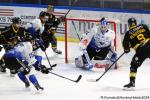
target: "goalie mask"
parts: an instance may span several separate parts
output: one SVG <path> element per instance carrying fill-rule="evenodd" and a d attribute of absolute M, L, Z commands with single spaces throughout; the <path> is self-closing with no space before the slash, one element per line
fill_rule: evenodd
<path fill-rule="evenodd" d="M 107 21 L 104 19 L 100 21 L 100 29 L 102 33 L 103 33 L 107 32 L 108 28 Z"/>
<path fill-rule="evenodd" d="M 135 18 L 133 17 L 128 19 L 128 23 L 129 29 L 131 29 L 137 25 L 137 22 Z"/>

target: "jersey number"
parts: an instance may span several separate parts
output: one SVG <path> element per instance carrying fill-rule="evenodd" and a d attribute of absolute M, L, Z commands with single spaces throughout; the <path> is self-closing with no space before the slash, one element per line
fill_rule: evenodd
<path fill-rule="evenodd" d="M 137 38 L 140 42 L 144 42 L 146 39 L 143 34 L 139 34 L 137 37 Z"/>

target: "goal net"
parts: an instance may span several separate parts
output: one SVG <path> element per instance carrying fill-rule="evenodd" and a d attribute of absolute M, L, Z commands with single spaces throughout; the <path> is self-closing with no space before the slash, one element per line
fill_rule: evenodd
<path fill-rule="evenodd" d="M 91 20 L 79 19 L 75 19 L 67 18 L 65 24 L 65 61 L 66 63 L 70 63 L 74 62 L 74 59 L 82 54 L 82 51 L 79 46 L 79 37 L 81 37 L 83 33 L 87 32 L 85 31 L 92 29 L 95 24 L 99 23 L 99 20 Z M 120 28 L 119 24 L 120 25 L 119 21 L 115 20 L 114 21 L 110 20 L 112 21 L 108 21 L 108 25 L 109 29 L 113 30 L 115 33 L 115 37 L 114 42 L 115 50 L 117 54 L 118 58 L 123 52 L 122 43 L 122 37 L 123 37 L 120 33 L 119 28 Z M 124 65 L 124 61 L 123 60 L 119 60 L 117 63 L 117 67 L 122 66 L 123 63 Z M 77 34 L 78 32 L 79 36 Z"/>

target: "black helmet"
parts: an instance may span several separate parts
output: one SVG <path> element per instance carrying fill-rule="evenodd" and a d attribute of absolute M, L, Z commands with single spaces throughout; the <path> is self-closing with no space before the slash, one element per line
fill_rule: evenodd
<path fill-rule="evenodd" d="M 39 17 L 49 16 L 48 15 L 48 13 L 44 11 L 41 11 L 39 15 Z"/>
<path fill-rule="evenodd" d="M 16 17 L 12 18 L 12 23 L 21 23 L 21 19 L 19 17 Z"/>
<path fill-rule="evenodd" d="M 104 21 L 105 19 L 105 17 L 102 17 L 100 20 L 100 22 Z"/>
<path fill-rule="evenodd" d="M 129 27 L 131 27 L 137 25 L 137 22 L 135 18 L 133 17 L 128 19 L 128 23 Z"/>

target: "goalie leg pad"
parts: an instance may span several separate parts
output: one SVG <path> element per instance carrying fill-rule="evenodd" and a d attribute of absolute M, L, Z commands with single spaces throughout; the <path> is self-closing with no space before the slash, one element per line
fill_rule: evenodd
<path fill-rule="evenodd" d="M 84 65 L 83 61 L 82 56 L 77 57 L 79 58 L 75 58 L 75 63 L 76 67 L 83 68 L 84 66 Z"/>
<path fill-rule="evenodd" d="M 87 60 L 83 57 L 85 56 L 80 56 L 77 58 L 75 58 L 75 63 L 76 67 L 77 67 L 90 70 L 91 69 L 93 68 L 93 64 L 91 63 L 87 63 Z"/>
<path fill-rule="evenodd" d="M 95 68 L 105 68 L 106 71 L 112 64 L 113 62 L 109 59 L 107 58 L 103 60 L 92 60 L 94 67 Z M 115 63 L 111 68 L 111 69 L 115 69 L 116 67 Z"/>
<path fill-rule="evenodd" d="M 110 65 L 110 60 L 93 60 L 94 69 L 95 68 L 108 68 Z"/>

